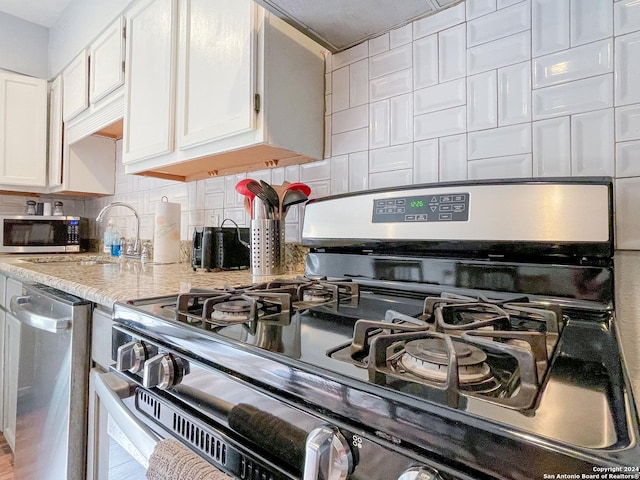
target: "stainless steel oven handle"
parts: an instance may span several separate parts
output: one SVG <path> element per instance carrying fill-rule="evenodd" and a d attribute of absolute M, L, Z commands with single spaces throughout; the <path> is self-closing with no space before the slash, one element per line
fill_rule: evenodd
<path fill-rule="evenodd" d="M 10 306 L 11 313 L 22 323 L 37 329 L 55 333 L 66 331 L 71 327 L 72 322 L 70 318 L 56 318 L 44 316 L 37 313 L 30 305 L 32 305 L 32 296 L 15 296 L 11 298 Z"/>
<path fill-rule="evenodd" d="M 131 413 L 121 400 L 123 398 L 129 398 L 132 394 L 132 389 L 130 384 L 113 373 L 103 373 L 93 370 L 90 376 L 91 388 L 99 398 L 102 405 L 126 436 L 147 461 L 151 455 L 156 445 L 161 439 Z"/>

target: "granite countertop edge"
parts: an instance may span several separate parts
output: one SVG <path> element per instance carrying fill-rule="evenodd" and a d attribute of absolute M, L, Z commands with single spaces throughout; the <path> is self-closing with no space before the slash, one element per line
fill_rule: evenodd
<path fill-rule="evenodd" d="M 117 260 L 93 254 L 75 254 L 48 256 L 39 255 L 29 256 L 12 256 L 0 255 L 0 272 L 24 282 L 33 282 L 43 284 L 82 298 L 110 309 L 115 303 L 136 299 L 172 295 L 188 291 L 192 288 L 202 288 L 219 289 L 228 286 L 238 287 L 280 278 L 293 278 L 303 275 L 303 271 L 292 271 L 276 276 L 253 276 L 249 270 L 217 271 L 193 270 L 189 263 L 165 264 L 142 263 L 138 260 Z"/>

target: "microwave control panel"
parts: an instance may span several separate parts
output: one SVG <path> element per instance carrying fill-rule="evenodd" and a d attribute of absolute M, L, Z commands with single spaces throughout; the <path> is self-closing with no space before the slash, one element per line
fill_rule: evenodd
<path fill-rule="evenodd" d="M 450 194 L 438 194 L 378 199 L 374 199 L 372 223 L 401 223 L 424 222 L 454 222 L 469 221 L 469 193 L 452 193 Z"/>

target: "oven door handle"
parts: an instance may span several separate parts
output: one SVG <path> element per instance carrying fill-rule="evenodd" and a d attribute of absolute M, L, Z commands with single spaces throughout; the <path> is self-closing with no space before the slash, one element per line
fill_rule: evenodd
<path fill-rule="evenodd" d="M 95 401 L 99 400 L 101 407 L 108 412 L 111 417 L 122 431 L 125 436 L 142 456 L 145 464 L 145 468 L 148 468 L 148 460 L 161 438 L 134 416 L 121 399 L 132 397 L 135 385 L 128 382 L 114 373 L 102 373 L 94 368 L 90 375 L 90 391 L 93 392 L 90 399 L 90 409 L 89 416 L 93 421 L 97 420 L 98 413 L 95 406 Z"/>

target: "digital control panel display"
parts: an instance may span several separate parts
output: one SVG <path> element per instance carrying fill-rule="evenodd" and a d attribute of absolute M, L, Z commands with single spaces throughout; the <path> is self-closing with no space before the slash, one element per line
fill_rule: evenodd
<path fill-rule="evenodd" d="M 372 223 L 388 223 L 437 222 L 451 222 L 468 221 L 470 193 L 453 193 L 451 194 L 438 194 L 379 199 L 374 199 Z"/>

